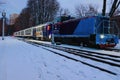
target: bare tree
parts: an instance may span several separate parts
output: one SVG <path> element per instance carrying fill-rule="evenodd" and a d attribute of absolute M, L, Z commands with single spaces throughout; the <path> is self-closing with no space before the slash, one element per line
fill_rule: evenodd
<path fill-rule="evenodd" d="M 57 0 L 28 0 L 28 2 L 27 7 L 22 10 L 19 16 L 16 21 L 15 25 L 16 29 L 14 30 L 19 30 L 27 28 L 33 26 L 47 22 L 52 21 L 56 15 L 59 8 L 59 2 L 58 4 Z"/>
<path fill-rule="evenodd" d="M 28 6 L 30 9 L 30 19 L 34 21 L 35 21 L 36 25 L 39 24 L 47 22 L 53 20 L 55 16 L 56 15 L 58 10 L 59 10 L 59 2 L 58 4 L 57 0 L 35 0 L 37 1 L 32 0 L 28 0 Z"/>
<path fill-rule="evenodd" d="M 90 16 L 93 15 L 91 16 L 97 15 L 98 11 L 97 12 L 98 8 L 97 5 L 95 5 L 89 4 L 88 7 L 88 11 L 86 12 L 86 16 Z"/>
<path fill-rule="evenodd" d="M 88 6 L 80 4 L 81 5 L 79 5 L 75 7 L 76 13 L 76 14 L 78 17 L 91 16 L 92 14 L 92 16 L 97 14 L 98 13 L 97 8 L 99 8 L 95 5 L 89 4 Z"/>
<path fill-rule="evenodd" d="M 63 12 L 64 9 L 62 8 L 61 7 L 58 11 L 58 15 L 61 16 L 62 16 Z"/>
<path fill-rule="evenodd" d="M 19 30 L 24 29 L 29 27 L 29 21 L 30 17 L 29 10 L 28 8 L 24 8 L 17 19 L 16 20 L 14 25 L 16 29 L 16 31 Z"/>
<path fill-rule="evenodd" d="M 70 15 L 70 11 L 66 8 L 65 9 L 61 8 L 60 8 L 58 12 L 58 16 L 62 16 L 63 15 L 67 16 Z"/>
<path fill-rule="evenodd" d="M 68 9 L 64 9 L 63 15 L 70 15 L 70 11 Z"/>
<path fill-rule="evenodd" d="M 77 5 L 75 8 L 76 12 L 76 14 L 78 17 L 82 17 L 86 15 L 85 14 L 87 10 L 87 6 L 86 6 L 82 4 L 79 4 L 81 5 Z"/>

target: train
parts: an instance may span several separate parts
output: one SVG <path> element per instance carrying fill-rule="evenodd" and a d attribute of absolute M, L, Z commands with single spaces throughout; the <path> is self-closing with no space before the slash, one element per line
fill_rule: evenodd
<path fill-rule="evenodd" d="M 45 23 L 46 24 L 42 24 L 32 27 L 22 30 L 15 32 L 14 31 L 14 36 L 17 37 L 31 38 L 36 39 L 42 40 L 51 41 L 55 43 L 73 44 L 77 45 L 88 46 L 103 48 L 110 47 L 114 47 L 119 43 L 119 39 L 118 35 L 119 31 L 115 21 L 110 21 L 109 17 L 99 16 L 92 16 L 80 18 L 76 18 L 78 19 L 68 16 L 61 16 L 57 18 L 54 21 Z"/>

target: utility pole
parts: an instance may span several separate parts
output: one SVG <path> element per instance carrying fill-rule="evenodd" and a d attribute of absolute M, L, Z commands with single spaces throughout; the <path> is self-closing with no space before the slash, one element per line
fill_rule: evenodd
<path fill-rule="evenodd" d="M 2 13 L 3 19 L 2 30 L 2 40 L 4 40 L 4 32 L 5 22 L 5 18 L 6 14 L 4 10 Z"/>
<path fill-rule="evenodd" d="M 105 16 L 106 12 L 106 0 L 103 0 L 103 4 L 102 15 Z"/>
<path fill-rule="evenodd" d="M 112 17 L 115 11 L 118 7 L 120 3 L 120 0 L 118 1 L 119 0 L 114 0 L 114 1 L 112 5 L 111 9 L 109 13 L 109 16 Z"/>
<path fill-rule="evenodd" d="M 54 45 L 55 44 L 54 37 L 54 22 L 52 25 L 52 35 L 51 33 L 52 39 L 52 44 Z"/>

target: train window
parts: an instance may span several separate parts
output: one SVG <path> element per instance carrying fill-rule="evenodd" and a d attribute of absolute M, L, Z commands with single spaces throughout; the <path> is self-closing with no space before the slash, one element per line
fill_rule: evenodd
<path fill-rule="evenodd" d="M 31 33 L 31 29 L 27 29 L 25 32 L 26 35 L 30 35 Z"/>
<path fill-rule="evenodd" d="M 118 34 L 117 24 L 116 26 L 115 22 L 107 20 L 105 20 L 101 22 L 100 23 L 97 28 L 97 33 L 102 34 Z"/>
<path fill-rule="evenodd" d="M 24 35 L 24 31 L 21 31 L 21 35 Z"/>
<path fill-rule="evenodd" d="M 40 27 L 39 30 L 40 32 L 42 29 L 42 27 Z"/>
<path fill-rule="evenodd" d="M 37 27 L 39 28 L 36 28 L 37 33 L 38 32 L 42 30 L 42 27 Z"/>

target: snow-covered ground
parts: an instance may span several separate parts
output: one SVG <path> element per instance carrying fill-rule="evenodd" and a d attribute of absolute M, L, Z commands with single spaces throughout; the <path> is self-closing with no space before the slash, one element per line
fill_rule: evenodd
<path fill-rule="evenodd" d="M 58 46 L 62 46 L 72 48 L 83 50 L 91 51 L 95 52 L 99 52 L 105 54 L 116 55 L 120 56 L 120 53 L 118 52 L 113 52 L 100 49 L 90 48 L 85 47 L 81 46 L 75 46 L 63 44 L 62 44 Z M 51 42 L 48 42 L 36 40 L 29 40 L 28 38 L 28 41 L 31 41 L 39 43 L 51 44 Z M 119 39 L 119 45 L 118 43 L 115 47 L 115 49 L 120 49 L 120 41 Z"/>
<path fill-rule="evenodd" d="M 1 40 L 1 36 L 0 38 L 0 80 L 120 80 L 120 69 L 117 67 L 111 66 L 104 64 L 95 62 L 88 59 L 86 59 L 73 55 L 60 51 L 59 52 L 67 55 L 71 57 L 85 61 L 89 63 L 97 65 L 106 69 L 114 72 L 118 74 L 117 75 L 113 75 L 99 70 L 95 68 L 88 66 L 79 62 L 74 61 L 58 55 L 44 49 L 42 48 L 44 47 L 37 47 L 27 43 L 20 41 L 13 37 L 6 37 L 5 40 Z M 115 47 L 119 48 L 120 44 Z M 58 53 L 58 49 L 53 51 L 57 51 Z"/>
<path fill-rule="evenodd" d="M 120 41 L 119 39 L 119 44 L 117 44 L 115 48 L 120 49 Z"/>

